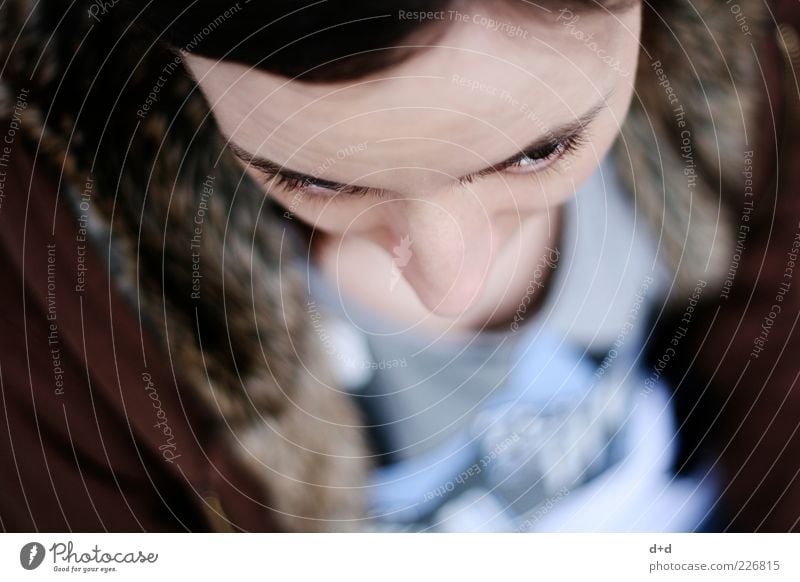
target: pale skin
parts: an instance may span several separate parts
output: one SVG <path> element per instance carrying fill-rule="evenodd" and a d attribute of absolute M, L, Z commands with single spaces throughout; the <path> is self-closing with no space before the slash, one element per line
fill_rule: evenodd
<path fill-rule="evenodd" d="M 530 16 L 514 21 L 525 33 L 511 36 L 470 21 L 452 21 L 434 44 L 397 65 L 353 82 L 302 83 L 238 64 L 185 54 L 185 60 L 207 98 L 222 131 L 244 157 L 243 164 L 297 220 L 304 221 L 326 236 L 312 258 L 344 293 L 390 318 L 431 329 L 478 329 L 507 321 L 526 293 L 534 268 L 557 245 L 559 210 L 596 168 L 617 136 L 632 98 L 640 31 L 640 6 L 620 12 L 584 14 L 568 28 L 566 15 Z M 539 158 L 518 156 L 530 143 L 562 136 L 557 129 L 583 119 L 584 138 L 567 151 L 538 149 Z M 292 191 L 247 162 L 251 157 L 264 158 L 284 168 L 323 180 Z M 371 188 L 368 192 L 355 194 L 328 188 L 327 182 Z M 498 164 L 516 156 L 513 165 L 501 169 Z M 477 171 L 482 173 L 468 181 L 459 179 Z M 510 17 L 498 11 L 493 17 L 500 21 Z M 600 56 L 617 60 L 611 68 Z M 481 14 L 493 15 L 490 3 Z"/>

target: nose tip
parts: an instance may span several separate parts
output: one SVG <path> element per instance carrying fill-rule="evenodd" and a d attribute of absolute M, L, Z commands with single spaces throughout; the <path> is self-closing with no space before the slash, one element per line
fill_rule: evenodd
<path fill-rule="evenodd" d="M 497 237 L 485 221 L 482 225 L 473 225 L 469 228 L 457 223 L 445 228 L 440 224 L 437 229 L 425 228 L 411 228 L 411 232 L 398 237 L 400 243 L 392 248 L 394 265 L 429 312 L 442 317 L 455 317 L 464 313 L 480 298 L 498 247 Z"/>
<path fill-rule="evenodd" d="M 405 278 L 414 290 L 418 298 L 428 311 L 437 316 L 450 318 L 459 316 L 465 312 L 480 298 L 488 272 L 488 264 L 483 272 L 476 269 L 469 269 L 469 272 L 462 272 L 456 273 L 455 277 L 437 275 L 432 277 L 418 269 L 410 268 Z"/>

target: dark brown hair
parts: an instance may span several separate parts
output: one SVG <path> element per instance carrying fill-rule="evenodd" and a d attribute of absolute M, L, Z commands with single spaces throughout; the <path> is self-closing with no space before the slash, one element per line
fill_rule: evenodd
<path fill-rule="evenodd" d="M 461 10 L 479 1 L 427 0 L 274 0 L 265 1 L 197 0 L 189 6 L 174 1 L 154 1 L 142 10 L 138 3 L 129 5 L 129 18 L 174 50 L 179 49 L 216 59 L 235 61 L 289 77 L 312 81 L 348 80 L 364 76 L 401 61 L 423 45 L 429 44 L 450 20 L 450 11 Z M 556 2 L 552 0 L 506 0 L 502 2 L 483 2 L 496 10 L 502 5 L 505 10 L 525 11 L 540 18 L 553 18 L 562 8 L 578 12 L 623 10 L 638 4 L 640 0 L 571 0 Z"/>

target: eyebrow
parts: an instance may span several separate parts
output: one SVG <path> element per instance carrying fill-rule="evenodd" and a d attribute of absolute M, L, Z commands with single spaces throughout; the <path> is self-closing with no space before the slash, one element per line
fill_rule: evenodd
<path fill-rule="evenodd" d="M 471 172 L 459 178 L 458 181 L 469 181 L 475 177 L 489 174 L 500 171 L 511 165 L 522 157 L 529 154 L 539 152 L 553 145 L 578 137 L 586 131 L 586 127 L 596 119 L 600 112 L 608 107 L 608 99 L 613 91 L 607 94 L 599 101 L 578 118 L 573 121 L 565 123 L 549 131 L 543 136 L 538 137 L 518 152 L 500 162 L 478 171 Z M 282 177 L 286 179 L 342 192 L 351 192 L 355 189 L 370 190 L 370 187 L 325 180 L 313 175 L 295 171 L 268 159 L 251 154 L 236 144 L 228 137 L 227 142 L 232 152 L 244 162 L 266 174 L 271 177 Z"/>

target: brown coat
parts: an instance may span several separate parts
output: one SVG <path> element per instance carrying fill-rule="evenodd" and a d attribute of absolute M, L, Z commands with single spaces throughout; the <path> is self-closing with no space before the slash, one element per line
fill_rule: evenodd
<path fill-rule="evenodd" d="M 744 176 L 738 175 L 739 209 L 736 238 L 742 259 L 731 258 L 726 280 L 733 280 L 726 297 L 722 292 L 707 297 L 699 304 L 688 334 L 666 372 L 675 387 L 683 448 L 678 470 L 690 468 L 698 458 L 711 459 L 723 477 L 724 491 L 719 503 L 721 531 L 800 531 L 800 326 L 800 256 L 790 257 L 800 246 L 800 4 L 794 0 L 781 0 L 770 3 L 774 17 L 764 42 L 755 46 L 762 75 L 755 118 L 749 125 L 754 174 L 753 205 L 749 221 L 744 221 L 746 202 Z M 663 352 L 685 309 L 686 297 L 674 304 L 671 322 L 668 318 L 661 329 L 662 339 L 652 352 L 654 359 Z M 779 46 L 785 42 L 789 47 L 788 53 Z M 781 311 L 771 318 L 776 304 Z"/>
<path fill-rule="evenodd" d="M 51 178 L 33 170 L 31 158 L 17 142 L 11 152 L 12 165 L 6 169 L 5 195 L 0 212 L 0 269 L 3 275 L 0 297 L 2 329 L 0 336 L 0 378 L 4 414 L 0 434 L 0 478 L 4 499 L 0 504 L 0 524 L 5 531 L 139 531 L 270 530 L 276 527 L 257 482 L 221 451 L 208 423 L 174 377 L 170 366 L 113 285 L 94 250 L 79 240 L 79 226 Z M 80 280 L 77 248 L 82 247 L 86 275 Z"/>

